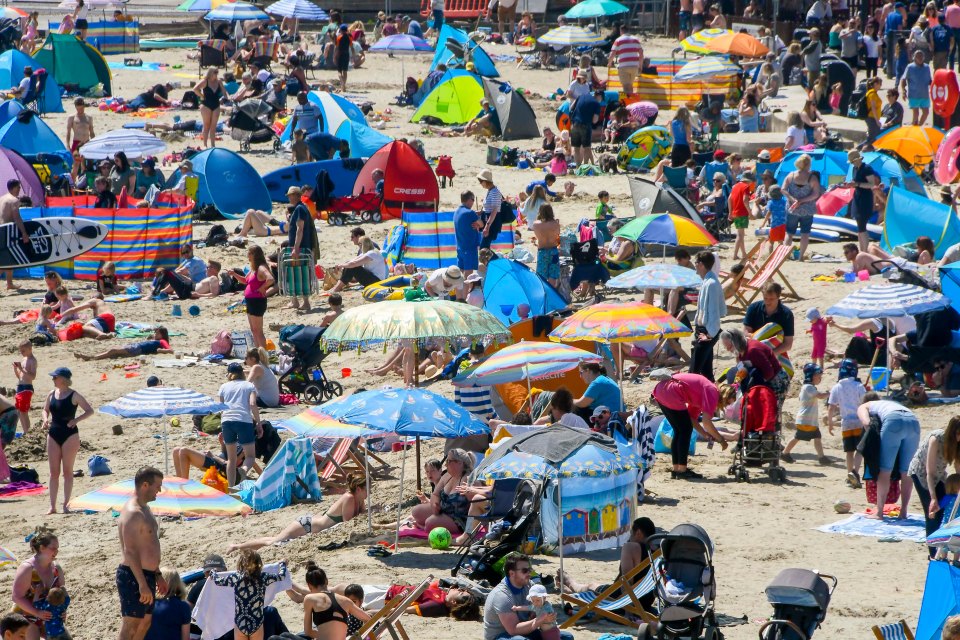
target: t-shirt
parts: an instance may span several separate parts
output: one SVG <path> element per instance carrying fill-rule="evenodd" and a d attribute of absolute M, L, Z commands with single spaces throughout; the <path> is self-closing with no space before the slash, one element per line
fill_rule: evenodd
<path fill-rule="evenodd" d="M 879 120 L 882 114 L 882 101 L 874 88 L 870 88 L 866 93 L 865 97 L 867 109 L 866 117 Z"/>
<path fill-rule="evenodd" d="M 944 21 L 947 27 L 954 29 L 960 29 L 960 6 L 951 3 L 944 11 Z"/>
<path fill-rule="evenodd" d="M 300 250 L 306 250 L 313 249 L 313 244 L 312 219 L 309 210 L 303 203 L 299 203 L 294 208 L 289 221 L 288 240 L 289 245 L 292 249 L 296 240 L 298 223 L 303 220 L 303 229 L 301 235 Z"/>
<path fill-rule="evenodd" d="M 904 110 L 902 105 L 898 100 L 897 102 L 889 103 L 883 107 L 881 114 L 883 121 L 883 127 L 887 128 L 901 125 L 903 120 Z"/>
<path fill-rule="evenodd" d="M 454 398 L 455 402 L 468 411 L 477 416 L 483 419 L 496 418 L 491 396 L 491 390 L 489 386 L 474 386 L 472 387 L 454 387 Z"/>
<path fill-rule="evenodd" d="M 889 33 L 900 30 L 903 25 L 903 17 L 899 11 L 895 10 L 888 14 L 885 23 L 885 33 Z"/>
<path fill-rule="evenodd" d="M 253 423 L 253 418 L 249 403 L 250 393 L 256 393 L 256 387 L 251 383 L 244 380 L 234 380 L 223 384 L 218 391 L 221 401 L 229 407 L 224 410 L 221 417 L 222 422 L 231 421 L 249 423 Z"/>
<path fill-rule="evenodd" d="M 202 259 L 195 256 L 182 261 L 177 270 L 186 268 L 193 283 L 198 283 L 206 277 L 206 265 Z"/>
<path fill-rule="evenodd" d="M 134 346 L 139 347 L 139 351 L 144 355 L 152 355 L 157 353 L 160 348 L 169 350 L 170 348 L 169 343 L 165 340 L 150 340 L 146 341 L 142 341 Z"/>
<path fill-rule="evenodd" d="M 275 407 L 279 406 L 280 394 L 278 381 L 276 376 L 272 370 L 268 366 L 264 366 L 264 372 L 253 383 L 257 391 L 258 398 L 262 403 L 268 407 Z"/>
<path fill-rule="evenodd" d="M 592 127 L 594 122 L 593 118 L 600 113 L 601 106 L 599 102 L 590 95 L 586 95 L 576 101 L 571 108 L 571 123 Z"/>
<path fill-rule="evenodd" d="M 952 332 L 960 329 L 960 313 L 952 307 L 946 307 L 942 309 L 915 314 L 916 326 L 916 345 L 924 347 L 946 347 L 950 345 L 952 340 Z"/>
<path fill-rule="evenodd" d="M 592 398 L 590 409 L 594 409 L 599 406 L 606 406 L 614 411 L 618 411 L 622 410 L 622 398 L 620 390 L 615 381 L 604 375 L 600 375 L 590 383 L 584 393 L 584 396 Z"/>
<path fill-rule="evenodd" d="M 788 127 L 785 145 L 785 149 L 788 151 L 792 151 L 805 144 L 805 133 L 801 127 L 793 126 Z"/>
<path fill-rule="evenodd" d="M 803 384 L 799 395 L 800 405 L 795 418 L 796 425 L 802 425 L 819 427 L 819 418 L 817 400 L 818 391 L 815 385 L 811 384 Z"/>
<path fill-rule="evenodd" d="M 182 640 L 182 630 L 184 625 L 189 625 L 191 621 L 191 607 L 189 603 L 178 598 L 160 598 L 155 601 L 153 615 L 149 629 L 144 640 Z M 206 582 L 202 580 L 198 583 L 202 586 Z"/>
<path fill-rule="evenodd" d="M 864 46 L 866 58 L 879 58 L 879 40 L 873 36 L 865 35 L 862 40 Z"/>
<path fill-rule="evenodd" d="M 155 95 L 159 95 L 166 100 L 168 93 L 165 86 L 161 84 L 157 84 L 149 90 L 139 95 L 144 107 L 153 108 L 161 106 L 161 103 L 156 99 Z"/>
<path fill-rule="evenodd" d="M 854 205 L 852 213 L 857 216 L 864 217 L 869 217 L 873 212 L 873 192 L 872 188 L 865 188 L 858 186 L 855 188 L 853 201 Z M 870 176 L 878 176 L 875 170 L 865 162 L 862 162 L 859 167 L 855 167 L 851 166 L 852 177 L 852 181 L 858 184 L 867 184 Z"/>
<path fill-rule="evenodd" d="M 17 92 L 20 97 L 26 96 L 28 92 L 31 79 L 31 76 L 26 76 L 19 81 L 17 88 Z"/>
<path fill-rule="evenodd" d="M 848 58 L 852 58 L 858 56 L 858 49 L 860 34 L 858 31 L 854 30 L 840 35 L 841 45 L 841 57 Z"/>
<path fill-rule="evenodd" d="M 488 215 L 498 215 L 500 210 L 503 199 L 503 195 L 497 187 L 492 187 L 486 194 L 483 204 L 483 212 Z"/>
<path fill-rule="evenodd" d="M 879 418 L 882 422 L 895 417 L 915 417 L 912 412 L 901 404 L 893 401 L 885 400 L 878 400 L 865 403 L 870 414 Z"/>
<path fill-rule="evenodd" d="M 732 187 L 729 198 L 729 209 L 731 218 L 744 218 L 749 217 L 749 212 L 744 202 L 745 197 L 749 196 L 750 188 L 750 184 L 742 181 L 737 183 Z"/>
<path fill-rule="evenodd" d="M 864 385 L 855 378 L 844 378 L 831 388 L 828 399 L 828 404 L 837 407 L 841 421 L 841 430 L 862 428 L 861 423 L 857 415 L 857 410 L 866 391 Z"/>
<path fill-rule="evenodd" d="M 484 608 L 483 621 L 483 640 L 495 640 L 502 635 L 508 635 L 500 620 L 499 614 L 512 613 L 512 606 L 526 606 L 529 586 L 515 591 L 508 584 L 509 578 L 504 578 L 487 596 Z M 515 613 L 521 621 L 529 619 L 533 613 L 520 611 Z"/>
<path fill-rule="evenodd" d="M 702 413 L 711 417 L 715 412 L 719 403 L 719 393 L 714 383 L 701 375 L 688 373 L 676 373 L 670 379 L 659 382 L 652 394 L 659 404 L 670 409 L 681 411 L 686 409 L 694 420 Z"/>
<path fill-rule="evenodd" d="M 768 200 L 767 205 L 767 209 L 770 213 L 770 227 L 772 228 L 786 225 L 787 215 L 787 202 L 785 198 L 781 197 L 782 198 Z"/>
<path fill-rule="evenodd" d="M 362 254 L 366 259 L 363 266 L 375 276 L 382 280 L 388 276 L 388 272 L 386 263 L 380 251 L 376 250 L 371 250 Z"/>
<path fill-rule="evenodd" d="M 423 31 L 421 26 L 419 22 L 415 21 L 411 21 L 409 25 L 408 24 L 407 34 L 420 38 L 424 37 L 423 36 Z"/>
<path fill-rule="evenodd" d="M 322 119 L 322 113 L 319 106 L 308 101 L 305 105 L 297 105 L 293 110 L 293 114 L 296 119 L 296 129 L 304 131 L 308 133 L 312 133 L 320 130 Z"/>
<path fill-rule="evenodd" d="M 767 314 L 764 302 L 760 300 L 749 305 L 743 320 L 743 325 L 748 328 L 752 332 L 757 330 L 769 323 L 776 323 L 784 330 L 784 337 L 791 337 L 795 335 L 794 328 L 794 317 L 792 311 L 781 303 L 772 314 Z"/>
<path fill-rule="evenodd" d="M 580 82 L 575 80 L 568 88 L 568 93 L 571 100 L 576 100 L 581 97 L 589 95 L 591 91 L 591 85 L 587 82 Z"/>
<path fill-rule="evenodd" d="M 453 221 L 456 239 L 457 250 L 475 250 L 479 248 L 480 240 L 480 232 L 472 226 L 479 218 L 475 211 L 465 206 L 460 206 L 454 214 Z"/>
<path fill-rule="evenodd" d="M 445 267 L 435 270 L 428 277 L 424 286 L 429 287 L 431 291 L 436 292 L 438 295 L 445 296 L 454 291 L 458 290 L 461 287 L 457 286 L 448 288 L 443 281 L 443 277 L 446 271 Z"/>
<path fill-rule="evenodd" d="M 929 99 L 929 88 L 932 82 L 932 77 L 929 65 L 911 62 L 906 68 L 905 73 L 905 78 L 907 86 L 907 99 Z"/>
<path fill-rule="evenodd" d="M 944 253 L 943 257 L 941 259 L 942 264 L 946 265 L 960 261 L 960 243 L 950 246 Z"/>
<path fill-rule="evenodd" d="M 782 367 L 770 346 L 757 340 L 749 339 L 744 353 L 740 355 L 739 360 L 750 368 L 755 368 L 766 383 L 770 381 L 781 372 Z"/>
<path fill-rule="evenodd" d="M 611 50 L 611 57 L 617 58 L 617 67 L 636 68 L 640 67 L 643 54 L 643 50 L 639 39 L 632 35 L 624 34 L 619 37 L 615 40 Z"/>

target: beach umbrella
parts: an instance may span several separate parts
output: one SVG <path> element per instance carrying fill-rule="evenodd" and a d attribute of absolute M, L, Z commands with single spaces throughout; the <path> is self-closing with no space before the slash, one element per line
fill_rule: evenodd
<path fill-rule="evenodd" d="M 455 377 L 454 384 L 468 386 L 473 384 L 485 386 L 490 386 L 526 380 L 530 391 L 530 381 L 556 376 L 575 368 L 582 362 L 601 363 L 603 359 L 599 355 L 574 347 L 560 343 L 524 341 L 505 347 L 486 358 L 483 362 L 471 369 L 468 375 Z"/>
<path fill-rule="evenodd" d="M 154 515 L 192 517 L 246 515 L 252 513 L 252 508 L 235 498 L 197 481 L 176 477 L 164 477 L 161 491 L 154 502 L 148 503 Z M 73 499 L 69 504 L 70 509 L 101 512 L 113 510 L 118 512 L 128 500 L 135 495 L 134 479 L 130 479 L 112 484 Z"/>
<path fill-rule="evenodd" d="M 626 289 L 673 289 L 681 287 L 690 288 L 698 288 L 702 283 L 702 279 L 695 270 L 677 265 L 663 264 L 642 265 L 608 280 L 606 287 Z"/>
<path fill-rule="evenodd" d="M 269 14 L 298 20 L 315 21 L 325 21 L 329 20 L 329 15 L 321 8 L 308 0 L 280 0 L 265 7 L 265 11 Z"/>
<path fill-rule="evenodd" d="M 208 12 L 219 7 L 224 4 L 237 1 L 235 0 L 185 0 L 175 8 L 178 10 L 192 12 Z"/>
<path fill-rule="evenodd" d="M 944 135 L 943 131 L 934 127 L 910 126 L 895 127 L 882 135 L 873 143 L 874 149 L 879 150 L 883 149 L 893 152 L 905 160 L 909 165 L 919 168 L 932 162 L 943 139 Z"/>
<path fill-rule="evenodd" d="M 864 287 L 850 294 L 828 309 L 824 315 L 863 319 L 913 316 L 917 314 L 944 308 L 950 305 L 950 299 L 938 292 L 919 286 L 904 284 L 876 284 Z"/>
<path fill-rule="evenodd" d="M 28 13 L 20 9 L 13 7 L 2 7 L 0 10 L 0 18 L 7 19 L 12 19 L 16 20 L 27 17 Z"/>
<path fill-rule="evenodd" d="M 586 0 L 576 4 L 569 10 L 563 16 L 569 20 L 592 19 L 621 14 L 629 12 L 629 8 L 622 4 L 613 0 Z"/>
<path fill-rule="evenodd" d="M 320 412 L 317 407 L 312 407 L 294 416 L 281 420 L 274 425 L 278 428 L 284 429 L 300 437 L 357 438 L 383 434 L 381 430 L 368 427 L 362 425 L 346 424 Z"/>
<path fill-rule="evenodd" d="M 664 246 L 682 246 L 693 247 L 718 245 L 718 241 L 701 225 L 688 218 L 674 214 L 664 214 L 640 215 L 621 228 L 613 235 L 643 244 L 660 244 Z"/>
<path fill-rule="evenodd" d="M 226 3 L 212 10 L 203 17 L 209 21 L 221 21 L 232 22 L 247 21 L 268 20 L 270 16 L 255 6 L 251 4 L 243 2 L 235 2 L 233 3 Z"/>
<path fill-rule="evenodd" d="M 424 39 L 414 36 L 406 34 L 396 34 L 382 38 L 370 47 L 369 52 L 380 53 L 384 53 L 401 56 L 423 54 L 433 54 L 435 49 Z M 404 62 L 401 57 L 401 79 L 405 79 Z"/>
<path fill-rule="evenodd" d="M 108 8 L 123 8 L 127 4 L 128 0 L 85 0 L 84 4 L 89 9 L 100 8 L 98 9 L 104 10 Z M 75 9 L 77 5 L 76 0 L 62 0 L 57 6 L 57 8 L 71 10 Z"/>
<path fill-rule="evenodd" d="M 555 46 L 576 46 L 595 45 L 603 42 L 604 38 L 593 32 L 578 26 L 570 25 L 555 28 L 545 33 L 537 39 L 539 43 Z"/>
<path fill-rule="evenodd" d="M 630 121 L 638 123 L 642 126 L 646 125 L 649 120 L 656 117 L 659 113 L 659 108 L 657 104 L 649 101 L 637 101 L 627 106 L 628 116 Z"/>
<path fill-rule="evenodd" d="M 116 153 L 123 151 L 129 159 L 143 158 L 162 154 L 167 148 L 166 143 L 152 134 L 142 130 L 120 128 L 100 135 L 92 139 L 79 148 L 79 152 L 84 158 L 91 160 L 112 159 Z"/>
<path fill-rule="evenodd" d="M 816 204 L 817 211 L 818 215 L 834 216 L 852 201 L 855 189 L 851 187 L 849 188 L 834 188 L 821 195 Z"/>
<path fill-rule="evenodd" d="M 651 305 L 640 302 L 620 303 L 606 302 L 584 307 L 566 319 L 548 335 L 552 341 L 567 342 L 580 340 L 607 343 L 627 342 L 648 338 L 677 338 L 691 335 L 692 331 L 669 313 Z"/>
<path fill-rule="evenodd" d="M 712 52 L 749 58 L 757 58 L 762 57 L 769 53 L 769 49 L 756 38 L 748 33 L 727 33 L 711 39 L 705 43 L 705 48 Z"/>
<path fill-rule="evenodd" d="M 715 54 L 715 52 L 707 48 L 707 44 L 712 40 L 721 36 L 734 34 L 731 30 L 715 28 L 709 28 L 697 32 L 689 36 L 680 42 L 680 46 L 685 52 L 703 55 Z"/>
<path fill-rule="evenodd" d="M 17 559 L 13 553 L 9 550 L 3 547 L 0 547 L 0 566 L 3 566 L 7 564 L 16 563 Z"/>
<path fill-rule="evenodd" d="M 705 56 L 686 63 L 675 75 L 673 80 L 706 80 L 711 78 L 737 75 L 739 72 L 739 68 L 727 59 L 717 56 Z"/>

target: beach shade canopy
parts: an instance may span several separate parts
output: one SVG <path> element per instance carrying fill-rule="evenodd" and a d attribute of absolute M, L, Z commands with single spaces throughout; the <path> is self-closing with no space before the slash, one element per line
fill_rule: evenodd
<path fill-rule="evenodd" d="M 478 115 L 481 108 L 481 101 L 484 97 L 484 89 L 480 82 L 480 76 L 466 72 L 453 72 L 448 71 L 434 88 L 424 99 L 412 117 L 410 122 L 419 122 L 425 117 L 429 116 L 449 125 L 465 124 Z"/>
<path fill-rule="evenodd" d="M 888 131 L 876 139 L 873 144 L 874 149 L 891 151 L 903 159 L 907 164 L 919 169 L 933 161 L 944 135 L 943 131 L 934 127 L 928 127 L 908 125 L 897 127 Z"/>
<path fill-rule="evenodd" d="M 433 169 L 417 151 L 407 143 L 398 140 L 388 143 L 373 154 L 365 164 L 355 183 L 353 191 L 354 195 L 373 192 L 376 187 L 373 178 L 373 172 L 379 168 L 384 171 L 383 199 L 380 210 L 382 218 L 400 218 L 404 210 L 436 212 L 439 199 L 439 186 Z"/>
<path fill-rule="evenodd" d="M 502 140 L 526 139 L 539 137 L 540 132 L 535 113 L 523 94 L 513 89 L 510 84 L 487 78 L 482 79 L 484 95 L 494 108 L 499 122 Z"/>
<path fill-rule="evenodd" d="M 677 265 L 665 264 L 651 264 L 638 267 L 614 277 L 607 282 L 606 287 L 625 289 L 673 289 L 681 287 L 688 288 L 699 288 L 702 283 L 702 279 L 695 270 Z"/>
<path fill-rule="evenodd" d="M 44 203 L 46 195 L 43 184 L 34 167 L 21 155 L 12 149 L 0 147 L 0 194 L 8 193 L 6 185 L 9 180 L 16 179 L 20 181 L 21 185 L 20 195 L 29 197 L 37 207 Z"/>
<path fill-rule="evenodd" d="M 535 272 L 522 263 L 507 259 L 499 259 L 490 261 L 483 283 L 484 308 L 506 325 L 519 319 L 518 306 L 524 303 L 530 307 L 529 316 L 547 315 L 566 308 L 568 304 L 559 292 Z"/>
<path fill-rule="evenodd" d="M 885 250 L 892 251 L 899 246 L 915 242 L 918 236 L 927 236 L 933 240 L 935 247 L 935 258 L 940 259 L 949 247 L 960 242 L 960 221 L 949 206 L 930 199 L 925 195 L 916 194 L 899 187 L 892 187 L 888 195 L 883 226 L 882 245 Z"/>
<path fill-rule="evenodd" d="M 13 7 L 3 7 L 0 10 L 0 18 L 7 19 L 19 19 L 28 17 L 28 13 L 20 9 Z"/>
<path fill-rule="evenodd" d="M 630 303 L 599 303 L 583 308 L 567 318 L 548 335 L 552 341 L 567 342 L 580 340 L 606 343 L 629 342 L 645 338 L 671 339 L 691 335 L 692 331 L 670 314 L 652 305 L 639 302 Z"/>
<path fill-rule="evenodd" d="M 631 122 L 637 122 L 641 127 L 646 125 L 651 120 L 656 118 L 659 113 L 659 108 L 657 104 L 653 102 L 641 100 L 627 105 L 628 116 Z"/>
<path fill-rule="evenodd" d="M 265 11 L 269 14 L 294 19 L 308 21 L 325 21 L 329 20 L 329 15 L 321 8 L 308 0 L 280 0 L 265 7 Z"/>
<path fill-rule="evenodd" d="M 112 159 L 117 152 L 124 152 L 129 159 L 137 159 L 162 154 L 167 148 L 167 144 L 152 134 L 142 130 L 122 128 L 97 136 L 79 148 L 80 155 L 89 160 Z"/>
<path fill-rule="evenodd" d="M 728 33 L 708 40 L 705 44 L 705 48 L 711 52 L 748 58 L 757 58 L 762 57 L 769 53 L 769 49 L 756 38 L 748 33 Z"/>
<path fill-rule="evenodd" d="M 164 477 L 161 491 L 154 502 L 148 504 L 155 516 L 193 517 L 247 515 L 253 511 L 250 507 L 233 497 L 197 481 L 176 477 Z M 69 506 L 73 511 L 82 510 L 99 512 L 110 511 L 120 511 L 125 503 L 135 495 L 134 479 L 115 483 L 70 500 Z"/>
<path fill-rule="evenodd" d="M 410 388 L 386 388 L 360 392 L 330 401 L 318 407 L 318 411 L 335 418 L 345 423 L 370 427 L 382 433 L 392 433 L 405 436 L 452 438 L 489 434 L 489 428 L 485 423 L 455 402 L 429 390 Z M 413 307 L 421 304 L 406 303 Z"/>
<path fill-rule="evenodd" d="M 941 640 L 943 627 L 947 619 L 960 613 L 960 568 L 954 566 L 948 561 L 931 561 L 926 564 L 928 568 L 922 603 L 914 636 L 916 640 Z"/>
<path fill-rule="evenodd" d="M 833 183 L 839 182 L 844 180 L 850 165 L 847 159 L 846 152 L 818 149 L 811 151 L 792 151 L 786 154 L 775 171 L 775 180 L 782 186 L 787 176 L 796 169 L 795 162 L 800 156 L 805 154 L 811 157 L 811 171 L 816 171 L 820 173 L 821 185 L 826 189 Z"/>
<path fill-rule="evenodd" d="M 591 19 L 615 15 L 619 15 L 631 11 L 628 7 L 614 0 L 585 0 L 576 4 L 569 10 L 563 16 L 569 20 Z"/>
<path fill-rule="evenodd" d="M 467 60 L 474 64 L 476 74 L 486 77 L 496 77 L 500 75 L 493 61 L 489 55 L 481 46 L 470 39 L 466 32 L 445 23 L 441 28 L 436 44 L 436 51 L 429 71 L 435 70 L 439 64 L 443 64 L 450 68 L 464 67 Z"/>
<path fill-rule="evenodd" d="M 223 4 L 230 2 L 234 2 L 237 0 L 184 0 L 181 4 L 176 7 L 177 10 L 191 12 L 201 12 L 205 13 L 217 8 Z"/>
<path fill-rule="evenodd" d="M 15 555 L 9 550 L 4 547 L 0 547 L 0 567 L 9 564 L 16 563 L 17 559 Z"/>
<path fill-rule="evenodd" d="M 34 53 L 33 58 L 41 66 L 63 87 L 85 93 L 99 84 L 103 84 L 103 93 L 108 96 L 112 95 L 112 81 L 109 66 L 100 52 L 95 48 L 71 34 L 59 34 L 50 32 L 39 50 Z"/>
<path fill-rule="evenodd" d="M 524 380 L 535 380 L 557 376 L 578 367 L 581 362 L 601 363 L 603 358 L 598 355 L 566 344 L 549 342 L 525 341 L 506 346 L 488 357 L 480 364 L 470 370 L 469 375 L 454 380 L 454 384 L 491 386 Z"/>
<path fill-rule="evenodd" d="M 279 422 L 274 426 L 287 430 L 298 436 L 309 437 L 356 438 L 382 434 L 382 431 L 362 425 L 347 424 L 322 413 L 318 408 L 314 407 Z"/>
<path fill-rule="evenodd" d="M 360 124 L 352 120 L 347 120 L 341 123 L 334 135 L 341 140 L 345 141 L 349 144 L 351 158 L 368 158 L 372 156 L 379 150 L 394 140 L 393 138 L 364 124 Z M 344 158 L 338 150 L 334 157 L 338 159 Z"/>
<path fill-rule="evenodd" d="M 477 341 L 487 338 L 503 341 L 509 339 L 509 332 L 506 326 L 490 313 L 482 309 L 460 303 L 441 300 L 413 303 L 397 300 L 349 308 L 329 325 L 322 338 L 324 349 L 331 350 L 361 348 L 408 340 L 418 343 L 433 339 L 460 339 Z"/>
<path fill-rule="evenodd" d="M 634 209 L 635 216 L 657 213 L 668 213 L 688 218 L 693 221 L 702 225 L 702 220 L 698 212 L 685 197 L 665 183 L 656 183 L 650 178 L 631 175 L 628 178 Z"/>
<path fill-rule="evenodd" d="M 234 2 L 232 3 L 225 3 L 205 14 L 204 18 L 209 21 L 223 21 L 230 22 L 268 20 L 270 16 L 252 4 L 241 2 Z"/>
<path fill-rule="evenodd" d="M 198 176 L 198 186 L 195 200 L 198 205 L 214 205 L 222 215 L 228 218 L 238 218 L 243 216 L 249 208 L 271 212 L 272 206 L 269 192 L 258 171 L 240 155 L 222 147 L 205 150 L 189 158 L 193 166 L 193 172 Z M 171 188 L 179 181 L 180 173 L 179 169 L 170 176 L 167 182 L 167 188 Z"/>
<path fill-rule="evenodd" d="M 27 109 L 25 106 L 16 99 L 8 99 L 0 104 L 0 126 L 4 125 L 12 119 L 19 113 Z"/>
<path fill-rule="evenodd" d="M 705 56 L 686 63 L 675 75 L 673 79 L 686 81 L 695 80 L 704 80 L 712 78 L 733 76 L 738 74 L 741 69 L 725 58 L 717 56 Z"/>
<path fill-rule="evenodd" d="M 125 395 L 100 407 L 99 412 L 123 418 L 162 418 L 183 415 L 205 415 L 226 410 L 226 405 L 210 397 L 195 391 L 174 387 L 157 386 L 141 389 Z"/>
<path fill-rule="evenodd" d="M 648 214 L 637 217 L 619 229 L 614 235 L 642 244 L 658 244 L 666 246 L 698 247 L 705 246 L 714 246 L 719 243 L 702 225 L 686 217 L 666 213 L 662 214 Z"/>
<path fill-rule="evenodd" d="M 537 41 L 542 44 L 554 46 L 576 46 L 595 45 L 603 42 L 604 38 L 598 34 L 581 27 L 573 25 L 564 25 L 550 30 L 538 38 Z"/>
<path fill-rule="evenodd" d="M 898 158 L 888 153 L 876 151 L 862 153 L 863 161 L 876 171 L 883 185 L 899 185 L 916 194 L 926 195 L 924 184 L 917 173 L 909 168 L 905 168 Z M 852 182 L 854 166 L 850 165 L 846 178 Z"/>
<path fill-rule="evenodd" d="M 717 53 L 706 46 L 710 41 L 721 36 L 734 35 L 733 31 L 727 29 L 709 28 L 697 32 L 689 36 L 680 42 L 680 46 L 685 52 L 703 55 L 717 54 Z"/>
<path fill-rule="evenodd" d="M 370 47 L 369 52 L 390 53 L 396 55 L 434 54 L 434 50 L 430 43 L 421 38 L 407 34 L 396 34 L 388 36 L 382 38 Z"/>
<path fill-rule="evenodd" d="M 34 112 L 29 110 L 24 110 L 0 128 L 0 147 L 5 147 L 16 151 L 31 161 L 45 154 L 58 156 L 67 162 L 72 163 L 72 156 L 63 142 L 50 126 Z"/>
<path fill-rule="evenodd" d="M 827 310 L 825 315 L 862 319 L 911 316 L 944 308 L 950 305 L 950 299 L 939 293 L 919 286 L 904 284 L 877 284 L 864 287 L 844 298 Z"/>
<path fill-rule="evenodd" d="M 17 86 L 23 77 L 24 68 L 30 66 L 34 72 L 42 68 L 41 64 L 26 54 L 16 49 L 11 49 L 0 54 L 0 87 L 12 87 Z M 48 74 L 41 102 L 40 109 L 43 113 L 60 113 L 65 112 L 62 104 L 60 87 L 50 71 Z"/>
<path fill-rule="evenodd" d="M 828 190 L 819 197 L 816 203 L 817 212 L 819 215 L 832 216 L 836 215 L 852 201 L 854 194 L 854 188 L 839 187 Z"/>
<path fill-rule="evenodd" d="M 322 119 L 322 126 L 321 131 L 336 135 L 341 126 L 348 120 L 366 126 L 368 125 L 365 117 L 357 105 L 345 98 L 331 92 L 311 91 L 308 94 L 308 100 L 320 108 Z M 291 118 L 281 136 L 282 143 L 288 141 L 292 135 Z"/>

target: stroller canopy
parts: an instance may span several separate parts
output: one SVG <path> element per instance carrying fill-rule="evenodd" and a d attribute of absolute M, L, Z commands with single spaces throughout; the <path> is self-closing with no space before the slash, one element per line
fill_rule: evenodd
<path fill-rule="evenodd" d="M 30 66 L 35 72 L 42 67 L 40 63 L 24 53 L 16 49 L 11 49 L 0 54 L 0 87 L 12 87 L 17 85 L 23 76 L 24 67 Z M 51 73 L 47 78 L 43 95 L 41 99 L 40 110 L 44 113 L 60 113 L 64 112 L 61 100 L 61 90 Z"/>
<path fill-rule="evenodd" d="M 660 547 L 665 561 L 669 562 L 675 560 L 708 560 L 713 554 L 714 546 L 709 536 L 703 528 L 695 524 L 687 523 L 675 526 L 668 534 L 657 537 L 660 541 Z"/>

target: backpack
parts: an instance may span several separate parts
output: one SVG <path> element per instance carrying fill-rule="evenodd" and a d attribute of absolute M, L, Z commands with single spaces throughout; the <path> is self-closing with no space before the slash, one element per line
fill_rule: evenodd
<path fill-rule="evenodd" d="M 849 116 L 860 119 L 865 119 L 868 112 L 867 99 L 866 92 L 864 92 L 857 101 L 855 107 L 849 110 Z"/>
<path fill-rule="evenodd" d="M 211 226 L 204 242 L 208 247 L 228 244 L 227 243 L 229 238 L 226 228 L 221 224 L 215 224 Z"/>
<path fill-rule="evenodd" d="M 226 330 L 220 330 L 217 334 L 211 344 L 210 350 L 211 354 L 216 355 L 228 356 L 231 352 L 232 348 L 232 343 L 230 331 Z"/>
<path fill-rule="evenodd" d="M 498 214 L 498 221 L 503 225 L 509 225 L 516 221 L 516 213 L 511 202 L 505 198 L 501 202 L 500 208 Z"/>

